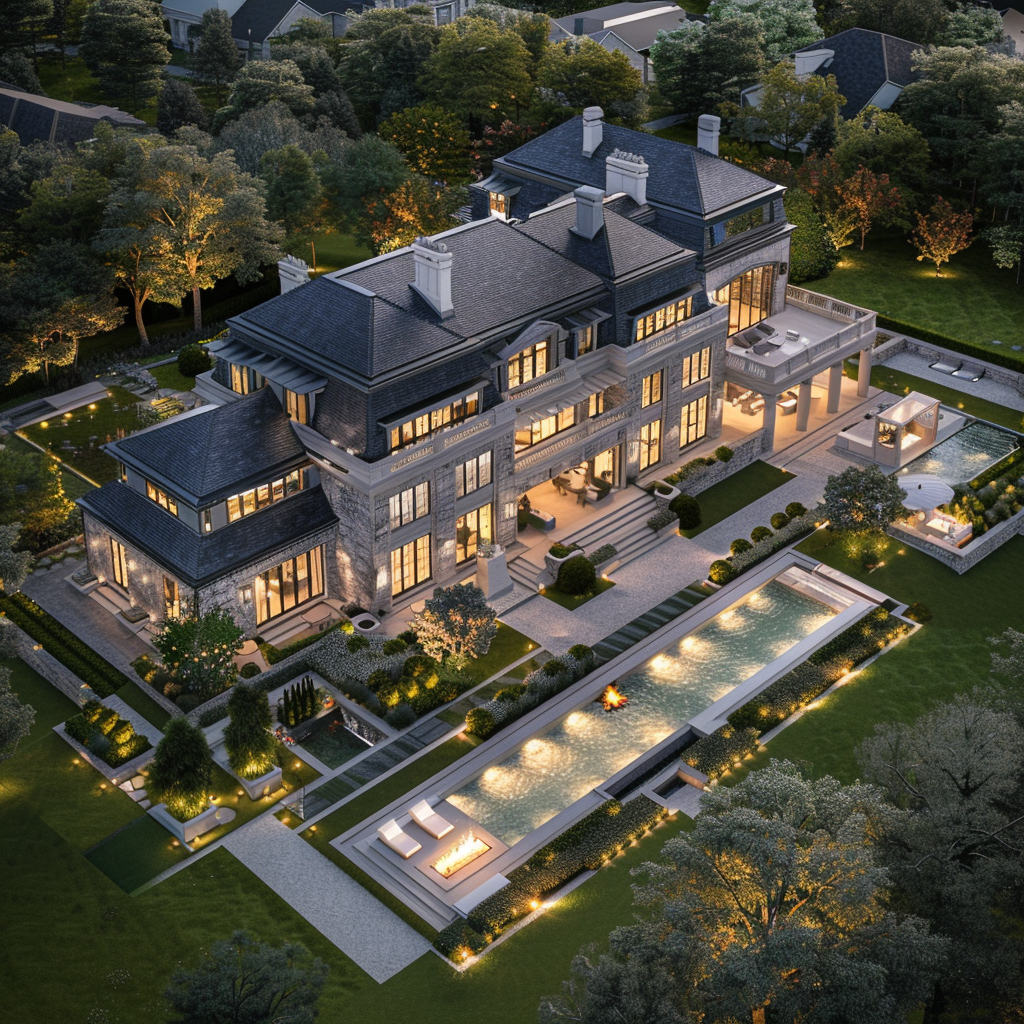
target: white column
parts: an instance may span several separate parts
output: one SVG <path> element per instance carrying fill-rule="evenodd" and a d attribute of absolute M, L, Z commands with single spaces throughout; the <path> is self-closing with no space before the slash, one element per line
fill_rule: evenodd
<path fill-rule="evenodd" d="M 861 349 L 859 363 L 857 395 L 862 398 L 867 397 L 870 383 L 870 378 L 872 363 L 872 350 L 870 347 L 862 350 Z"/>
<path fill-rule="evenodd" d="M 842 362 L 838 362 L 829 368 L 828 394 L 827 401 L 827 413 L 832 414 L 838 412 L 840 403 L 842 374 L 843 367 Z"/>
<path fill-rule="evenodd" d="M 764 402 L 763 413 L 763 428 L 766 432 L 766 438 L 763 450 L 769 451 L 774 449 L 776 416 L 777 410 L 776 396 L 772 395 L 763 395 Z"/>
<path fill-rule="evenodd" d="M 810 380 L 800 382 L 798 390 L 797 414 L 797 420 L 796 429 L 799 431 L 807 431 L 811 401 L 812 389 Z"/>

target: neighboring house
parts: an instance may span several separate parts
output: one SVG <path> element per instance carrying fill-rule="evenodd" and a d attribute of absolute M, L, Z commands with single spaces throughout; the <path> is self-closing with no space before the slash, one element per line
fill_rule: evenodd
<path fill-rule="evenodd" d="M 855 28 L 821 40 L 797 51 L 793 54 L 798 75 L 835 75 L 840 94 L 847 100 L 838 113 L 846 119 L 852 118 L 868 105 L 888 110 L 906 86 L 920 77 L 912 68 L 912 53 L 925 48 L 921 44 L 871 30 Z M 756 84 L 741 93 L 741 103 L 746 106 L 758 107 L 762 88 Z"/>
<path fill-rule="evenodd" d="M 284 638 L 319 616 L 318 604 L 357 604 L 374 612 L 413 600 L 472 572 L 480 543 L 514 544 L 520 498 L 534 487 L 538 504 L 551 495 L 551 481 L 571 472 L 593 502 L 635 481 L 648 482 L 721 435 L 724 405 L 735 395 L 762 395 L 756 416 L 743 416 L 762 447 L 772 448 L 777 403 L 790 402 L 786 388 L 800 389 L 796 429 L 806 429 L 814 374 L 828 374 L 829 412 L 838 394 L 842 361 L 874 343 L 874 315 L 787 288 L 790 232 L 782 203 L 784 188 L 717 157 L 718 118 L 701 118 L 699 149 L 604 123 L 600 108 L 592 108 L 495 162 L 495 174 L 474 188 L 475 221 L 310 282 L 301 261 L 281 261 L 282 295 L 230 320 L 228 335 L 210 344 L 217 366 L 197 379 L 197 393 L 212 405 L 107 446 L 124 467 L 121 478 L 82 499 L 89 567 L 157 621 L 192 596 L 227 607 L 248 633 Z M 798 303 L 804 336 L 781 342 L 793 308 Z M 862 356 L 861 379 L 867 384 L 870 357 Z"/>
<path fill-rule="evenodd" d="M 200 25 L 204 13 L 211 9 L 221 9 L 232 17 L 242 4 L 243 0 L 183 0 L 170 0 L 161 5 L 161 10 L 168 23 L 174 47 L 185 50 L 190 49 L 189 29 Z"/>
<path fill-rule="evenodd" d="M 672 31 L 687 19 L 687 13 L 677 5 L 655 0 L 641 3 L 623 2 L 561 18 L 551 20 L 550 41 L 557 42 L 572 38 L 588 37 L 595 40 L 607 50 L 625 53 L 633 67 L 642 72 L 644 83 L 654 80 L 649 58 L 650 49 L 660 31 Z"/>
<path fill-rule="evenodd" d="M 44 141 L 73 144 L 93 138 L 98 121 L 106 121 L 118 127 L 146 128 L 145 122 L 116 108 L 104 105 L 80 104 L 58 100 L 29 93 L 17 87 L 4 85 L 0 90 L 0 123 L 18 134 L 21 144 L 26 146 L 36 141 Z"/>
<path fill-rule="evenodd" d="M 1008 3 L 1004 0 L 995 8 L 999 11 L 1002 21 L 1004 34 L 1013 44 L 1013 54 L 1024 57 L 1024 0 L 1016 0 L 1012 3 Z"/>
<path fill-rule="evenodd" d="M 440 26 L 452 23 L 457 18 L 462 16 L 476 4 L 477 0 L 393 0 L 393 2 L 382 2 L 376 6 L 404 8 L 411 6 L 427 6 L 433 10 L 436 25 Z M 371 2 L 368 6 L 374 6 Z"/>

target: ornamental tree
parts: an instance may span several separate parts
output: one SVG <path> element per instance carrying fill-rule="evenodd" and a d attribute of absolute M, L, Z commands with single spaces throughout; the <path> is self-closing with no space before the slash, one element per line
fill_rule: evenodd
<path fill-rule="evenodd" d="M 875 223 L 889 224 L 895 220 L 903 206 L 902 196 L 898 188 L 890 182 L 888 174 L 876 174 L 868 169 L 862 167 L 838 187 L 843 207 L 853 219 L 860 234 L 860 250 L 863 251 L 867 234 Z"/>
<path fill-rule="evenodd" d="M 306 83 L 298 66 L 291 60 L 256 60 L 245 64 L 235 77 L 226 105 L 218 111 L 215 120 L 215 130 L 249 110 L 255 109 L 271 102 L 282 102 L 297 118 L 311 113 L 315 105 L 315 99 L 312 87 Z"/>
<path fill-rule="evenodd" d="M 763 36 L 764 55 L 769 63 L 777 63 L 793 52 L 820 39 L 822 35 L 816 19 L 815 7 L 811 0 L 712 0 L 706 12 L 710 23 L 734 19 L 745 21 L 756 21 Z"/>
<path fill-rule="evenodd" d="M 885 475 L 877 465 L 865 467 L 852 466 L 827 480 L 823 497 L 824 515 L 828 521 L 828 529 L 833 532 L 865 533 L 884 530 L 894 521 L 910 514 L 903 504 L 906 496 L 897 478 Z"/>
<path fill-rule="evenodd" d="M 467 183 L 472 177 L 472 161 L 469 135 L 461 118 L 436 105 L 424 104 L 394 113 L 381 124 L 378 130 L 380 137 L 393 144 L 402 154 L 413 171 L 428 178 L 451 184 Z"/>
<path fill-rule="evenodd" d="M 192 725 L 183 717 L 171 718 L 164 728 L 164 736 L 157 746 L 154 759 L 149 768 L 149 781 L 154 790 L 159 793 L 171 813 L 179 820 L 185 821 L 201 813 L 208 805 L 208 799 L 213 780 L 213 762 L 210 750 L 202 730 Z"/>
<path fill-rule="evenodd" d="M 244 632 L 234 621 L 230 613 L 221 607 L 199 615 L 194 611 L 175 619 L 167 619 L 153 641 L 162 658 L 164 666 L 175 678 L 185 691 L 206 699 L 215 695 L 233 684 L 238 676 L 234 658 L 242 643 Z"/>
<path fill-rule="evenodd" d="M 27 736 L 35 719 L 35 710 L 29 705 L 22 704 L 17 695 L 11 688 L 11 669 L 0 665 L 0 762 L 15 754 L 19 740 Z"/>
<path fill-rule="evenodd" d="M 438 660 L 449 659 L 453 667 L 461 669 L 472 659 L 485 655 L 497 631 L 495 610 L 487 605 L 483 590 L 472 584 L 458 584 L 436 591 L 434 596 L 426 601 L 423 612 L 417 615 L 412 627 L 425 654 Z"/>
<path fill-rule="evenodd" d="M 225 746 L 232 770 L 245 779 L 255 779 L 271 770 L 274 764 L 275 741 L 271 733 L 271 712 L 268 697 L 265 691 L 239 683 L 233 689 L 228 702 L 229 722 L 224 731 Z"/>
<path fill-rule="evenodd" d="M 919 252 L 918 261 L 928 260 L 935 263 L 937 278 L 940 274 L 941 264 L 970 245 L 973 217 L 970 212 L 957 212 L 948 201 L 939 196 L 926 216 L 916 211 L 917 227 L 912 236 L 911 242 Z"/>
<path fill-rule="evenodd" d="M 317 1003 L 328 974 L 328 967 L 298 943 L 284 943 L 278 947 L 259 941 L 251 932 L 237 931 L 229 939 L 215 942 L 196 967 L 177 967 L 164 995 L 181 1021 L 202 1021 L 206 1024 L 270 1024 L 277 1021 L 289 1024 L 313 1024 L 317 1016 Z"/>
<path fill-rule="evenodd" d="M 13 546 L 17 543 L 21 532 L 21 522 L 0 524 L 0 589 L 8 593 L 12 593 L 18 590 L 30 572 L 32 557 L 30 551 L 13 551 Z M 12 656 L 7 654 L 2 656 Z"/>

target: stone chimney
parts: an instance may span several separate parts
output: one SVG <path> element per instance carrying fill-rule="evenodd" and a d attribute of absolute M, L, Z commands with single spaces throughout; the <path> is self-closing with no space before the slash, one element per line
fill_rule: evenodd
<path fill-rule="evenodd" d="M 697 148 L 716 156 L 719 152 L 719 139 L 721 119 L 714 115 L 701 115 L 698 120 L 698 131 Z"/>
<path fill-rule="evenodd" d="M 603 109 L 595 106 L 585 108 L 582 115 L 583 131 L 583 155 L 590 158 L 601 144 L 603 139 Z"/>
<path fill-rule="evenodd" d="M 649 168 L 642 156 L 616 149 L 606 160 L 606 194 L 611 195 L 621 192 L 627 193 L 638 205 L 646 204 L 646 188 Z"/>
<path fill-rule="evenodd" d="M 278 264 L 281 294 L 284 294 L 310 281 L 308 266 L 303 260 L 292 255 L 286 255 Z"/>
<path fill-rule="evenodd" d="M 576 203 L 576 224 L 570 229 L 577 235 L 588 240 L 594 239 L 604 226 L 603 205 L 605 194 L 602 190 L 589 186 L 581 186 L 575 190 L 574 194 Z"/>
<path fill-rule="evenodd" d="M 412 246 L 415 270 L 415 281 L 410 285 L 435 311 L 443 320 L 454 314 L 451 293 L 451 284 L 453 256 L 442 242 L 432 240 L 421 236 L 416 239 Z"/>

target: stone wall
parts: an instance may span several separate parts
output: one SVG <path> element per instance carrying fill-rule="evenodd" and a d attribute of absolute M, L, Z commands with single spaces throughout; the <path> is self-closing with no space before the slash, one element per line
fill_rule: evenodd
<path fill-rule="evenodd" d="M 879 345 L 874 349 L 873 358 L 876 363 L 882 363 L 888 358 L 899 353 L 908 352 L 926 357 L 933 361 L 947 360 L 952 356 L 958 361 L 962 360 L 985 367 L 985 379 L 1011 387 L 1024 397 L 1024 373 L 1019 372 L 987 362 L 982 358 L 973 356 L 965 357 L 958 353 L 953 353 L 938 346 L 901 335 L 896 335 L 891 340 Z M 884 333 L 890 333 L 886 328 L 879 328 Z"/>
<path fill-rule="evenodd" d="M 14 623 L 10 622 L 8 628 L 13 629 L 18 645 L 18 653 L 22 660 L 76 704 L 81 705 L 94 694 L 79 677 L 36 643 L 30 636 Z"/>
<path fill-rule="evenodd" d="M 959 574 L 963 574 L 1016 535 L 1024 535 L 1024 509 L 1010 518 L 991 528 L 979 538 L 963 548 L 928 541 L 915 532 L 894 523 L 889 527 L 889 533 L 901 542 L 925 553 L 953 569 Z"/>
<path fill-rule="evenodd" d="M 734 473 L 759 460 L 763 452 L 763 439 L 766 431 L 758 430 L 749 435 L 736 445 L 732 446 L 733 456 L 728 462 L 718 462 L 709 466 L 696 468 L 688 477 L 675 485 L 683 492 L 693 495 L 701 493 L 730 476 Z M 711 456 L 716 446 L 711 439 L 695 450 L 691 458 Z"/>

